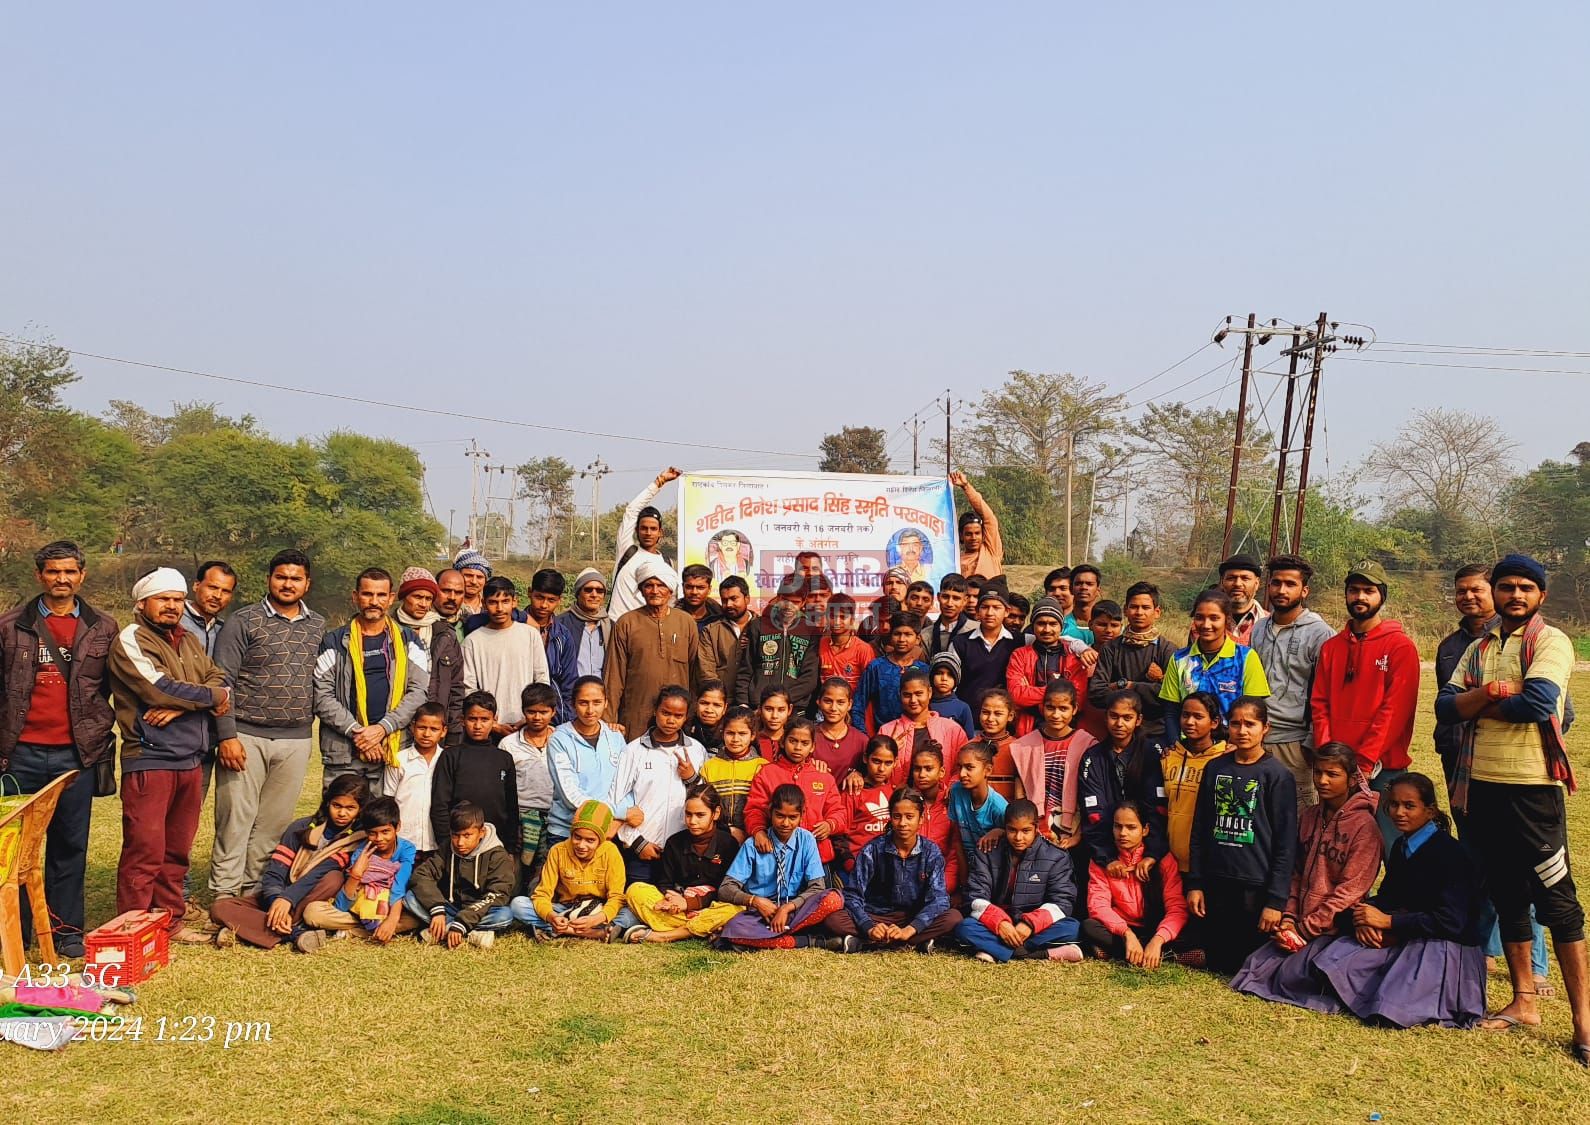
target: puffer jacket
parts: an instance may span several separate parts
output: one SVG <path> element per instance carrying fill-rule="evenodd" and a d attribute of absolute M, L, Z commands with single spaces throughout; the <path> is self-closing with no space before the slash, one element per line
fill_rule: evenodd
<path fill-rule="evenodd" d="M 68 687 L 68 710 L 75 747 L 84 768 L 91 767 L 112 750 L 114 719 L 107 662 L 118 628 L 116 621 L 79 599 L 79 626 L 67 652 L 71 663 Z M 0 770 L 6 769 L 25 723 L 35 682 L 40 631 L 47 628 L 39 622 L 38 598 L 33 598 L 0 616 L 0 683 L 3 687 L 3 712 L 0 716 Z"/>
<path fill-rule="evenodd" d="M 1027 920 L 1037 932 L 1071 915 L 1076 893 L 1070 858 L 1066 851 L 1039 836 L 1027 851 L 1018 856 L 1004 840 L 988 852 L 977 851 L 969 857 L 970 870 L 965 889 L 972 916 L 994 932 L 1001 920 Z M 1011 881 L 1011 867 L 1014 862 L 1016 870 L 1009 901 L 997 901 Z"/>

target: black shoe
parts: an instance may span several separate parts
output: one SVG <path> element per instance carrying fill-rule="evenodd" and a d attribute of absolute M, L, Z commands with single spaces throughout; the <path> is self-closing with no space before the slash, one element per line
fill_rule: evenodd
<path fill-rule="evenodd" d="M 830 937 L 812 938 L 811 944 L 816 947 L 830 952 L 841 953 L 853 952 L 854 950 L 851 944 L 857 940 L 852 936 Z"/>
<path fill-rule="evenodd" d="M 922 954 L 932 954 L 936 949 L 936 939 L 930 939 L 918 947 L 918 952 Z"/>

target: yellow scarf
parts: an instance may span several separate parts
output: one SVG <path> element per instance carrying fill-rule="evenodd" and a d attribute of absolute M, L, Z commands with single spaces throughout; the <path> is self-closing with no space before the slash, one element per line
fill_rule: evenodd
<path fill-rule="evenodd" d="M 389 698 L 387 705 L 388 713 L 396 708 L 405 690 L 407 667 L 406 649 L 398 623 L 389 619 L 387 623 L 388 639 L 392 653 Z M 357 716 L 362 724 L 369 725 L 368 691 L 363 665 L 362 635 L 356 624 L 349 631 L 350 658 L 353 670 Z M 388 736 L 386 762 L 390 766 L 397 766 L 404 732 L 400 729 Z M 359 643 L 356 651 L 355 638 Z"/>

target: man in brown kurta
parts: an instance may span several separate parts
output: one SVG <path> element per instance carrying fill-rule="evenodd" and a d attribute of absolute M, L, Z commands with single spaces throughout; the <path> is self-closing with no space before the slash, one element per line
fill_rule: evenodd
<path fill-rule="evenodd" d="M 650 724 L 658 693 L 664 687 L 675 683 L 692 689 L 699 674 L 699 629 L 693 617 L 671 605 L 679 582 L 673 570 L 661 561 L 643 556 L 637 566 L 636 580 L 645 605 L 622 615 L 615 624 L 608 644 L 604 670 L 609 722 L 616 721 L 629 741 L 642 737 Z"/>

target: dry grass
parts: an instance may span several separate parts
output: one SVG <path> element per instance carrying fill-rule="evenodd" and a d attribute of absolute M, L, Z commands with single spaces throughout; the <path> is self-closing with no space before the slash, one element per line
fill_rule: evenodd
<path fill-rule="evenodd" d="M 1566 1005 L 1548 1001 L 1543 1030 L 1502 1036 L 1437 1030 L 1389 1031 L 1238 997 L 1212 976 L 1172 968 L 1154 975 L 1094 964 L 989 966 L 956 956 L 791 954 L 719 955 L 696 946 L 548 948 L 513 935 L 490 951 L 443 952 L 405 941 L 384 952 L 356 942 L 338 943 L 313 958 L 278 952 L 186 950 L 141 990 L 143 1043 L 78 1043 L 56 1056 L 5 1048 L 12 1111 L 33 1120 L 385 1119 L 399 1122 L 764 1120 L 813 1122 L 901 1118 L 937 1121 L 1019 1116 L 1026 1120 L 1361 1121 L 1378 1109 L 1387 1121 L 1578 1121 L 1590 1102 L 1590 1077 L 1568 1060 Z M 158 1016 L 270 1022 L 270 1043 L 154 1043 L 148 1031 Z M 89 914 L 107 917 L 119 828 L 114 800 L 96 810 Z M 1583 797 L 1572 801 L 1576 866 L 1590 873 L 1590 819 Z M 1590 740 L 1581 728 L 1572 742 L 1583 773 Z M 1579 698 L 1590 699 L 1590 676 L 1578 675 Z M 1494 979 L 1491 999 L 1502 1003 L 1505 987 Z"/>

